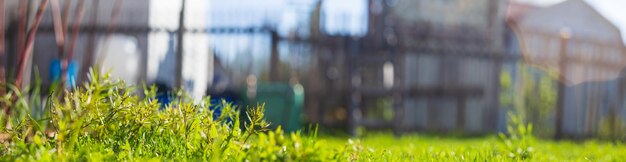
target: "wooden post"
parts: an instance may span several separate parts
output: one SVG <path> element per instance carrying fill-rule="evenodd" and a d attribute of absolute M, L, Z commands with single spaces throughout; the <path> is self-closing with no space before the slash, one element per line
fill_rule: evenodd
<path fill-rule="evenodd" d="M 617 139 L 618 131 L 621 128 L 617 127 L 617 120 L 619 112 L 617 110 L 617 103 L 613 102 L 614 103 L 610 103 L 610 107 L 608 117 L 609 123 L 610 133 L 609 137 L 612 139 Z M 620 96 L 622 95 L 617 95 Z"/>
<path fill-rule="evenodd" d="M 429 131 L 434 131 L 432 132 L 438 131 L 439 125 L 438 119 L 439 115 L 437 109 L 440 105 L 439 102 L 441 101 L 437 100 L 437 97 L 429 96 L 425 99 L 427 99 L 427 120 L 426 125 L 427 123 L 426 129 Z"/>
<path fill-rule="evenodd" d="M 466 105 L 466 97 L 465 95 L 461 95 L 456 98 L 457 100 L 457 111 L 458 109 L 456 116 L 456 127 L 457 131 L 464 131 L 465 129 L 465 123 Z"/>
<path fill-rule="evenodd" d="M 278 46 L 279 40 L 278 42 L 279 37 L 277 31 L 273 29 L 270 31 L 271 37 L 271 50 L 270 63 L 269 76 L 269 80 L 272 82 L 276 82 L 280 79 L 278 78 L 279 76 L 278 72 L 279 70 L 279 63 L 280 65 L 279 59 Z"/>
<path fill-rule="evenodd" d="M 359 73 L 357 63 L 353 60 L 358 57 L 356 49 L 351 48 L 353 42 L 349 36 L 346 36 L 343 41 L 344 45 L 343 48 L 346 49 L 342 51 L 347 52 L 346 66 L 348 66 L 349 74 L 349 95 L 350 93 L 348 112 L 348 123 L 349 133 L 354 136 L 358 135 L 357 128 L 359 127 L 362 115 L 361 108 L 360 110 L 362 99 L 362 95 L 359 90 L 361 86 L 361 77 Z"/>
<path fill-rule="evenodd" d="M 5 55 L 5 22 L 5 18 L 4 20 L 5 14 L 5 0 L 0 0 L 0 96 L 4 96 L 6 93 L 6 83 L 5 66 L 7 63 L 6 61 L 7 59 Z M 4 109 L 4 105 L 0 102 L 0 109 Z"/>
<path fill-rule="evenodd" d="M 564 137 L 563 130 L 563 115 L 565 107 L 564 108 L 565 90 L 566 86 L 565 85 L 566 78 L 564 77 L 568 74 L 566 72 L 567 56 L 567 44 L 570 37 L 570 32 L 566 29 L 562 29 L 560 35 L 560 41 L 559 64 L 559 71 L 560 75 L 558 85 L 558 91 L 556 113 L 556 127 L 555 138 L 560 139 Z"/>
<path fill-rule="evenodd" d="M 619 131 L 617 130 L 621 129 L 617 127 L 617 117 L 622 115 L 618 115 L 619 113 L 619 109 L 623 107 L 623 101 L 625 96 L 626 80 L 625 73 L 624 75 L 626 69 L 621 69 L 620 74 L 618 78 L 618 86 L 619 84 L 618 91 L 618 98 L 617 100 L 611 108 L 611 114 L 613 118 L 612 117 L 611 124 L 612 138 L 615 139 L 619 139 L 618 135 Z M 620 50 L 620 53 L 623 53 L 623 50 Z"/>
<path fill-rule="evenodd" d="M 183 61 L 183 50 L 184 42 L 183 38 L 185 26 L 184 22 L 185 16 L 185 4 L 186 0 L 182 0 L 182 5 L 179 18 L 179 28 L 177 34 L 177 44 L 176 57 L 175 84 L 175 88 L 181 88 L 183 85 L 183 76 L 182 78 L 183 69 L 182 65 Z"/>
<path fill-rule="evenodd" d="M 618 135 L 619 135 L 617 124 L 617 117 L 622 115 L 619 115 L 619 109 L 623 108 L 624 106 L 624 101 L 623 103 L 624 98 L 626 95 L 624 94 L 626 90 L 625 91 L 626 85 L 626 76 L 624 76 L 626 72 L 626 69 L 621 69 L 620 74 L 618 81 L 619 83 L 619 87 L 617 97 L 618 95 L 617 101 L 615 101 L 615 105 L 613 105 L 612 109 L 613 109 L 611 114 L 615 117 L 611 121 L 611 128 L 613 132 L 612 134 L 614 135 L 613 138 L 615 139 L 619 139 Z M 622 53 L 626 52 L 626 51 L 622 50 L 618 50 Z"/>
<path fill-rule="evenodd" d="M 492 102 L 493 103 L 489 106 L 490 110 L 488 111 L 489 115 L 488 121 L 489 119 L 489 121 L 488 125 L 490 130 L 497 131 L 498 127 L 500 106 L 500 98 L 499 100 L 501 88 L 500 86 L 495 86 L 492 91 L 492 92 L 495 97 Z M 495 66 L 493 75 L 493 79 L 495 84 L 499 84 L 502 70 L 502 58 L 498 56 L 495 60 Z M 501 55 L 502 53 L 498 54 Z"/>
<path fill-rule="evenodd" d="M 403 95 L 404 87 L 404 68 L 405 68 L 404 64 L 405 58 L 403 53 L 397 53 L 397 49 L 391 47 L 392 55 L 395 59 L 393 64 L 394 66 L 394 84 L 392 89 L 394 116 L 393 115 L 394 127 L 394 133 L 397 135 L 401 135 L 405 130 L 404 122 L 404 118 L 406 115 L 406 111 L 404 105 Z"/>
<path fill-rule="evenodd" d="M 497 44 L 500 44 L 498 39 L 493 36 L 500 36 L 495 30 L 496 25 L 500 22 L 497 16 L 499 11 L 498 11 L 501 1 L 497 0 L 489 0 L 488 5 L 488 15 L 487 15 L 489 23 L 488 26 L 488 31 L 487 38 L 491 41 L 489 41 L 492 51 L 494 51 L 493 47 L 497 48 L 498 53 L 491 53 L 494 55 L 504 55 L 504 51 L 497 47 Z M 499 115 L 500 102 L 499 98 L 500 94 L 500 86 L 494 86 L 491 92 L 494 96 L 492 102 L 488 105 L 487 112 L 487 121 L 486 126 L 493 131 L 497 131 Z M 500 76 L 502 68 L 502 57 L 496 56 L 494 60 L 494 71 L 492 77 L 493 83 L 498 85 L 500 82 Z"/>

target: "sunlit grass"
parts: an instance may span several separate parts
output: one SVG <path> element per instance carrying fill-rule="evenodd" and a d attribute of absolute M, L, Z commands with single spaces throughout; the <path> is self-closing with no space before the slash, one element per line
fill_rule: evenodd
<path fill-rule="evenodd" d="M 472 137 L 455 137 L 413 134 L 409 134 L 399 137 L 395 136 L 391 133 L 375 133 L 358 138 L 326 136 L 322 136 L 319 140 L 330 147 L 339 147 L 344 146 L 347 140 L 357 141 L 364 148 L 365 152 L 371 152 L 372 157 L 362 156 L 360 157 L 367 159 L 411 161 L 490 161 L 516 161 L 520 160 L 527 161 L 621 161 L 626 159 L 626 147 L 624 144 L 606 141 L 591 140 L 585 141 L 556 141 L 541 139 L 536 140 L 531 147 L 532 151 L 527 159 L 522 159 L 516 158 L 514 154 L 507 153 L 502 139 L 496 136 Z M 370 155 L 370 153 L 365 153 L 361 155 Z"/>
<path fill-rule="evenodd" d="M 168 161 L 172 160 L 189 161 L 621 161 L 626 159 L 626 148 L 623 144 L 592 140 L 584 142 L 555 141 L 536 139 L 532 136 L 532 126 L 523 124 L 513 115 L 508 129 L 509 133 L 482 137 L 456 137 L 410 134 L 398 137 L 388 133 L 372 133 L 359 137 L 318 135 L 316 128 L 310 128 L 305 132 L 286 133 L 280 129 L 270 130 L 264 118 L 263 105 L 243 109 L 224 102 L 220 105 L 223 109 L 221 115 L 214 118 L 208 97 L 204 102 L 194 103 L 185 93 L 178 93 L 177 99 L 163 110 L 155 98 L 155 88 L 147 88 L 142 95 L 137 94 L 136 90 L 118 81 L 114 81 L 105 76 L 91 75 L 91 82 L 73 91 L 69 91 L 58 97 L 53 93 L 47 101 L 34 100 L 27 94 L 21 93 L 15 88 L 5 96 L 0 97 L 2 103 L 11 107 L 10 128 L 1 127 L 0 161 Z M 46 112 L 40 116 L 32 116 L 30 109 L 43 103 Z M 5 122 L 8 116 L 0 116 Z"/>

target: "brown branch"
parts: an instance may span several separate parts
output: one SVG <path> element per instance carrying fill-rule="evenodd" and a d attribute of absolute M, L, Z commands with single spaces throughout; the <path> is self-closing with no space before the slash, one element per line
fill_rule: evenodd
<path fill-rule="evenodd" d="M 64 86 L 67 80 L 67 73 L 70 62 L 73 57 L 75 45 L 76 45 L 76 41 L 80 30 L 80 24 L 82 20 L 82 18 L 84 14 L 84 0 L 79 0 L 76 11 L 72 27 L 73 29 L 71 37 L 69 42 L 69 46 L 67 52 L 67 56 L 65 56 L 62 60 L 61 64 L 62 68 L 62 72 L 61 74 L 62 76 L 61 85 Z"/>
<path fill-rule="evenodd" d="M 20 0 L 19 2 L 18 11 L 19 20 L 18 18 L 17 40 L 17 53 L 21 55 L 23 52 L 25 44 L 27 25 L 27 17 L 28 11 L 29 1 L 25 0 Z"/>
<path fill-rule="evenodd" d="M 69 44 L 68 50 L 67 51 L 67 55 L 65 59 L 70 60 L 73 56 L 74 52 L 74 48 L 76 44 L 77 37 L 80 30 L 80 24 L 82 20 L 84 13 L 84 0 L 79 0 L 79 2 L 77 5 L 77 9 L 75 15 L 76 15 L 72 26 L 73 29 L 71 38 Z"/>
<path fill-rule="evenodd" d="M 96 31 L 96 27 L 98 19 L 98 11 L 99 0 L 94 0 L 92 3 L 91 12 L 92 12 L 89 25 L 89 35 L 85 54 L 87 55 L 83 58 L 82 65 L 79 67 L 81 68 L 79 72 L 80 76 L 80 79 L 83 81 L 87 80 L 87 74 L 89 69 L 93 64 L 93 60 L 95 52 L 94 49 L 96 36 L 95 35 Z"/>
<path fill-rule="evenodd" d="M 32 25 L 28 33 L 28 37 L 26 39 L 25 45 L 23 46 L 25 49 L 19 53 L 20 57 L 20 62 L 17 75 L 15 82 L 15 86 L 19 88 L 21 87 L 23 76 L 26 66 L 26 62 L 29 58 L 29 54 L 32 52 L 35 35 L 43 17 L 44 12 L 48 3 L 48 0 L 42 0 L 36 14 L 34 23 Z M 20 19 L 18 26 L 23 25 L 25 26 L 26 9 L 26 5 L 22 6 L 22 3 L 20 3 L 20 17 L 25 19 Z M 11 106 L 6 108 L 5 110 L 4 108 L 6 120 L 5 127 L 7 128 L 11 128 L 10 121 L 10 117 L 12 110 Z M 18 36 L 18 51 L 19 51 L 19 45 L 23 43 L 19 39 L 24 36 Z M 21 34 L 19 30 L 23 30 L 25 28 L 20 28 L 18 31 L 18 35 Z M 16 100 L 18 96 L 14 96 L 11 100 Z M 19 1 L 22 2 L 24 1 Z"/>
<path fill-rule="evenodd" d="M 5 53 L 5 22 L 4 24 L 5 18 L 4 20 L 5 14 L 5 0 L 0 0 L 0 58 L 3 58 Z M 6 61 L 2 60 L 0 60 L 0 95 L 4 96 L 5 92 L 5 84 L 6 80 L 5 71 L 5 67 Z"/>
<path fill-rule="evenodd" d="M 53 19 L 54 29 L 56 41 L 58 48 L 58 52 L 59 58 L 62 58 L 64 53 L 65 37 L 64 29 L 64 25 L 62 23 L 61 13 L 59 5 L 59 0 L 52 0 L 51 3 L 52 15 Z"/>
<path fill-rule="evenodd" d="M 72 0 L 64 0 L 64 2 L 62 12 L 62 29 L 64 34 L 67 34 L 68 27 L 69 13 L 69 12 L 71 9 Z M 65 35 L 64 36 L 65 38 Z"/>
<path fill-rule="evenodd" d="M 97 66 L 101 66 L 101 62 L 104 58 L 106 54 L 106 48 L 107 48 L 111 38 L 112 34 L 115 30 L 117 25 L 117 19 L 120 13 L 122 2 L 121 0 L 116 0 L 114 6 L 111 16 L 111 23 L 110 21 L 108 28 L 107 26 L 107 31 L 105 35 L 104 43 L 102 48 L 101 50 L 103 51 L 99 51 L 98 56 L 98 61 Z"/>
<path fill-rule="evenodd" d="M 0 60 L 0 96 L 4 96 L 6 93 L 6 83 L 5 68 L 5 64 L 8 63 L 4 61 L 5 45 L 4 47 L 5 41 L 5 22 L 4 24 L 5 18 L 4 20 L 5 14 L 5 0 L 0 0 L 0 58 L 3 58 L 3 60 Z M 5 105 L 4 103 L 0 103 L 0 108 L 6 110 Z"/>
<path fill-rule="evenodd" d="M 49 1 L 50 0 L 42 0 L 37 11 L 37 13 L 35 17 L 35 20 L 31 27 L 26 40 L 25 48 L 20 55 L 20 63 L 15 84 L 18 88 L 21 87 L 23 74 L 25 70 L 26 66 L 26 62 L 28 59 L 33 49 L 33 46 L 36 33 L 39 26 L 43 17 L 43 14 Z"/>
<path fill-rule="evenodd" d="M 108 38 L 115 30 L 116 25 L 117 27 L 117 19 L 120 13 L 121 9 L 122 1 L 120 0 L 116 0 L 114 4 L 114 7 L 111 16 L 111 22 L 108 27 L 107 36 Z"/>

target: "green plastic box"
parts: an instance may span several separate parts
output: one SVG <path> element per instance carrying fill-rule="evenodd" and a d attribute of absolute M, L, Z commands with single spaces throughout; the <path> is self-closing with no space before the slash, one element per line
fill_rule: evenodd
<path fill-rule="evenodd" d="M 291 85 L 283 83 L 262 83 L 257 85 L 256 92 L 251 94 L 257 94 L 255 95 L 247 95 L 249 91 L 243 92 L 246 93 L 247 105 L 254 106 L 258 103 L 260 105 L 264 103 L 265 105 L 265 120 L 271 123 L 272 127 L 275 128 L 279 125 L 281 125 L 283 130 L 287 132 L 291 132 L 299 130 L 301 127 L 301 114 L 304 102 L 304 88 L 299 84 Z"/>

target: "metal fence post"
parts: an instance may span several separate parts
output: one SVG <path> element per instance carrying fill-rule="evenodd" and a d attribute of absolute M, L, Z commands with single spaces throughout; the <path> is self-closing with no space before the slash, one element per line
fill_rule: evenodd
<path fill-rule="evenodd" d="M 565 29 L 563 29 L 560 34 L 560 41 L 559 64 L 559 71 L 560 75 L 558 85 L 558 91 L 556 113 L 556 127 L 555 138 L 560 139 L 564 137 L 563 128 L 563 117 L 565 106 L 564 108 L 565 90 L 565 81 L 567 58 L 567 44 L 570 37 L 570 32 Z"/>

